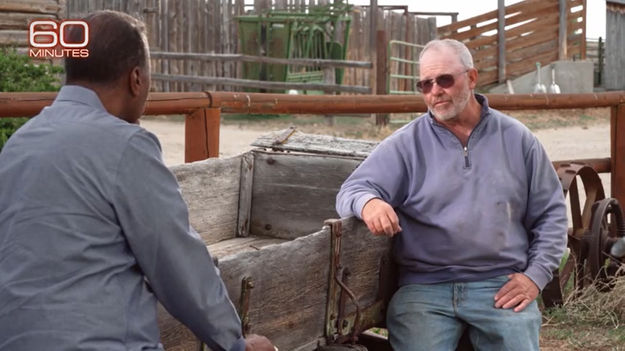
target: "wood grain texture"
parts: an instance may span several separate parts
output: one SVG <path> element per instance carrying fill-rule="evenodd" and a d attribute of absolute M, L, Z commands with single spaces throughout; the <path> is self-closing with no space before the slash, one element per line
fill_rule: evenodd
<path fill-rule="evenodd" d="M 251 145 L 259 147 L 269 148 L 280 151 L 302 152 L 318 154 L 359 157 L 363 159 L 370 154 L 373 149 L 377 146 L 378 142 L 342 138 L 325 135 L 308 134 L 296 131 L 290 135 L 286 142 L 276 145 L 273 143 L 277 136 L 282 134 L 284 130 L 273 132 L 263 135 L 254 141 Z"/>
<path fill-rule="evenodd" d="M 236 229 L 239 195 L 239 184 L 241 161 L 241 155 L 230 158 L 222 159 L 210 159 L 198 162 L 171 167 L 179 183 L 184 198 L 189 208 L 190 223 L 201 236 L 206 245 L 234 237 Z"/>
<path fill-rule="evenodd" d="M 361 160 L 315 155 L 270 153 L 257 151 L 255 160 L 254 185 L 253 189 L 250 232 L 255 235 L 262 235 L 288 239 L 300 236 L 314 231 L 321 227 L 325 219 L 336 217 L 335 206 L 335 198 L 342 183 L 357 166 Z"/>
<path fill-rule="evenodd" d="M 242 237 L 225 240 L 206 246 L 209 252 L 213 258 L 220 259 L 232 255 L 236 255 L 245 252 L 257 251 L 267 246 L 282 243 L 286 241 L 285 239 L 279 239 L 271 237 L 264 237 L 251 236 L 247 237 Z"/>
<path fill-rule="evenodd" d="M 13 12 L 25 12 L 37 15 L 32 19 L 37 18 L 37 16 L 41 14 L 51 14 L 60 18 L 60 15 L 64 9 L 63 4 L 59 4 L 59 1 L 55 0 L 4 0 L 0 2 L 0 11 Z"/>
<path fill-rule="evenodd" d="M 265 335 L 269 338 L 282 350 L 292 350 L 299 346 L 316 340 L 323 335 L 327 297 L 329 264 L 330 260 L 330 232 L 328 227 L 324 227 L 321 231 L 281 244 L 268 246 L 256 251 L 242 253 L 225 257 L 219 263 L 222 276 L 231 298 L 237 307 L 243 278 L 250 277 L 255 285 L 250 294 L 249 310 L 250 332 Z"/>
<path fill-rule="evenodd" d="M 254 155 L 252 152 L 243 153 L 241 160 L 240 185 L 238 211 L 237 228 L 236 236 L 244 237 L 249 235 L 249 229 L 251 213 L 252 194 L 253 182 L 254 160 Z"/>

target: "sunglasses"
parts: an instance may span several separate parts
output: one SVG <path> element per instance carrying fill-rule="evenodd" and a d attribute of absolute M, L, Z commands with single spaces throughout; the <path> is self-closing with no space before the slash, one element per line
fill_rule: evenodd
<path fill-rule="evenodd" d="M 429 93 L 433 87 L 435 82 L 440 88 L 448 88 L 452 87 L 455 83 L 455 79 L 454 77 L 464 73 L 468 72 L 468 69 L 464 71 L 454 74 L 443 74 L 436 77 L 432 79 L 422 80 L 417 82 L 416 85 L 417 89 L 422 93 L 425 94 Z"/>

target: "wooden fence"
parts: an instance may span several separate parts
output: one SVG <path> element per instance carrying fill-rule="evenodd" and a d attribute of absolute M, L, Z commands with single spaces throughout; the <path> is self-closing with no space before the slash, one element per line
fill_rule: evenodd
<path fill-rule="evenodd" d="M 236 16 L 242 15 L 250 11 L 261 12 L 271 6 L 275 9 L 287 8 L 304 10 L 309 6 L 328 4 L 328 0 L 277 0 L 273 3 L 269 0 L 255 0 L 254 6 L 244 6 L 244 0 L 188 0 L 184 1 L 164 0 L 67 0 L 66 18 L 79 18 L 92 11 L 104 9 L 116 10 L 128 13 L 144 21 L 148 29 L 150 47 L 152 51 L 170 52 L 231 54 L 239 53 Z M 436 18 L 420 18 L 417 14 L 408 12 L 406 6 L 379 6 L 377 12 L 377 28 L 386 30 L 388 38 L 417 43 L 424 43 L 436 37 Z M 232 62 L 186 60 L 154 59 L 152 63 L 152 73 L 163 75 L 184 75 L 217 78 L 242 78 L 240 63 Z M 371 42 L 371 11 L 368 6 L 358 7 L 354 6 L 352 11 L 351 30 L 346 59 L 352 61 L 367 61 L 371 62 L 375 60 L 375 41 Z M 182 82 L 156 83 L 155 89 L 159 91 L 194 91 L 210 89 L 223 90 L 231 90 L 235 88 L 224 85 Z M 372 71 L 354 68 L 345 68 L 344 85 L 373 87 Z"/>
<path fill-rule="evenodd" d="M 505 7 L 501 14 L 496 10 L 475 17 L 438 28 L 440 38 L 452 38 L 465 42 L 473 52 L 476 67 L 480 72 L 478 85 L 483 86 L 511 79 L 534 70 L 536 61 L 544 65 L 559 59 L 585 59 L 585 43 L 586 0 L 528 0 Z M 503 39 L 499 40 L 500 33 Z"/>
<path fill-rule="evenodd" d="M 9 46 L 19 48 L 26 48 L 28 44 L 28 25 L 31 20 L 35 18 L 44 19 L 58 19 L 63 18 L 65 5 L 65 0 L 0 0 L 0 47 L 5 46 Z"/>

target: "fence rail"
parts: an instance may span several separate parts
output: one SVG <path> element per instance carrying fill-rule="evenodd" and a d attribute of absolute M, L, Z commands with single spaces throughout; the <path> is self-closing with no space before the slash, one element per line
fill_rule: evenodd
<path fill-rule="evenodd" d="M 271 90 L 300 90 L 307 91 L 311 90 L 329 93 L 337 92 L 367 94 L 371 92 L 371 88 L 367 86 L 361 86 L 341 85 L 329 83 L 335 81 L 331 76 L 327 83 L 318 83 L 278 82 L 222 77 L 207 77 L 201 76 L 152 73 L 153 80 L 158 81 L 184 83 L 193 83 L 205 85 L 251 88 Z M 207 62 L 221 62 L 225 61 L 263 63 L 278 65 L 291 65 L 312 66 L 321 68 L 333 75 L 334 68 L 348 68 L 371 69 L 373 66 L 371 62 L 338 60 L 312 59 L 288 59 L 238 54 L 213 54 L 191 53 L 161 52 L 151 52 L 151 58 L 156 59 L 168 59 Z"/>

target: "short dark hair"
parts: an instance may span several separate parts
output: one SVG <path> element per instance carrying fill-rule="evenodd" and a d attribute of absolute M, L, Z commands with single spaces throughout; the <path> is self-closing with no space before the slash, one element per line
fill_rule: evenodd
<path fill-rule="evenodd" d="M 65 59 L 66 82 L 70 83 L 76 81 L 82 81 L 99 84 L 112 83 L 137 66 L 146 67 L 147 59 L 145 36 L 145 24 L 131 16 L 121 12 L 104 10 L 92 13 L 83 19 L 89 24 L 89 42 L 86 48 L 89 50 L 89 56 L 85 58 L 73 58 L 69 57 Z M 84 37 L 83 29 L 78 26 L 72 26 L 68 31 L 68 42 L 81 42 Z"/>

